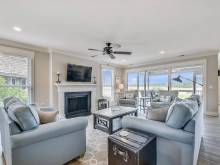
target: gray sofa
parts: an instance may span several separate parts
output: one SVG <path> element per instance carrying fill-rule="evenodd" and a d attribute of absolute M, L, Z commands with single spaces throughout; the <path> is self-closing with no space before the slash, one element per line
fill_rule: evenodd
<path fill-rule="evenodd" d="M 61 165 L 79 156 L 84 154 L 86 150 L 86 128 L 88 123 L 87 118 L 82 117 L 64 120 L 62 120 L 52 123 L 41 125 L 37 128 L 32 130 L 13 135 L 10 134 L 11 125 L 11 121 L 8 116 L 5 110 L 1 107 L 0 112 L 1 137 L 3 148 L 3 152 L 7 165 Z"/>
<path fill-rule="evenodd" d="M 200 146 L 202 135 L 202 110 L 200 105 L 199 110 L 191 120 L 190 125 L 191 132 L 185 131 L 185 129 L 178 129 L 172 128 L 168 126 L 163 122 L 155 121 L 141 118 L 133 117 L 124 117 L 122 120 L 122 124 L 123 128 L 127 128 L 137 130 L 154 134 L 157 138 L 157 165 L 196 165 L 198 157 Z"/>
<path fill-rule="evenodd" d="M 131 107 L 136 107 L 134 108 L 138 107 L 138 91 L 134 90 L 136 91 L 126 91 L 123 96 L 124 97 L 119 98 L 119 104 L 120 106 Z"/>

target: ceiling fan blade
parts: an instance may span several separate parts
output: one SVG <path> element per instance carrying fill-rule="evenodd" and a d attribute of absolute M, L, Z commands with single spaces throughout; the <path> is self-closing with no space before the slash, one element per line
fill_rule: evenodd
<path fill-rule="evenodd" d="M 133 53 L 131 52 L 119 51 L 115 51 L 112 53 L 117 54 L 130 55 Z"/>
<path fill-rule="evenodd" d="M 102 50 L 94 49 L 89 48 L 88 50 L 92 51 L 96 51 L 103 52 Z"/>
<path fill-rule="evenodd" d="M 99 55 L 93 55 L 90 57 L 95 57 Z"/>
<path fill-rule="evenodd" d="M 109 55 L 111 59 L 115 59 L 115 56 L 113 54 L 109 54 Z"/>

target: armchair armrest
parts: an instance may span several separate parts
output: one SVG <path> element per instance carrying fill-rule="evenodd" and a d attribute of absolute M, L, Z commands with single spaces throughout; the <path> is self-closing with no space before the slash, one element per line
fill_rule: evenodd
<path fill-rule="evenodd" d="M 11 140 L 12 148 L 16 148 L 21 147 L 35 143 L 53 138 L 67 134 L 68 134 L 82 130 L 87 128 L 88 122 L 88 121 L 86 117 L 77 117 L 79 118 L 75 118 L 63 120 L 47 124 L 41 125 L 37 128 L 36 129 L 19 134 L 11 136 Z"/>

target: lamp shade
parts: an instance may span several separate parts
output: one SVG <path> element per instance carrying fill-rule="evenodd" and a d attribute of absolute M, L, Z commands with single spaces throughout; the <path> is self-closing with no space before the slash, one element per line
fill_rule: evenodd
<path fill-rule="evenodd" d="M 180 76 L 175 77 L 177 78 L 173 78 L 173 80 L 178 82 L 181 83 L 182 83 L 182 80 Z"/>
<path fill-rule="evenodd" d="M 124 84 L 119 84 L 119 88 L 120 90 L 124 89 Z"/>

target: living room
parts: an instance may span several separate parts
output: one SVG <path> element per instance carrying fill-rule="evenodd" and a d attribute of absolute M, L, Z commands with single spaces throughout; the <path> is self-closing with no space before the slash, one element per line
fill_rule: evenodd
<path fill-rule="evenodd" d="M 65 165 L 136 165 L 216 165 L 220 164 L 219 140 L 219 78 L 220 74 L 219 49 L 220 40 L 218 35 L 220 25 L 217 21 L 220 17 L 219 8 L 220 2 L 216 1 L 209 2 L 161 1 L 144 1 L 136 2 L 128 0 L 122 2 L 114 1 L 62 1 L 58 2 L 46 1 L 10 1 L 0 2 L 0 93 L 0 132 L 1 136 L 0 149 L 0 165 Z"/>

